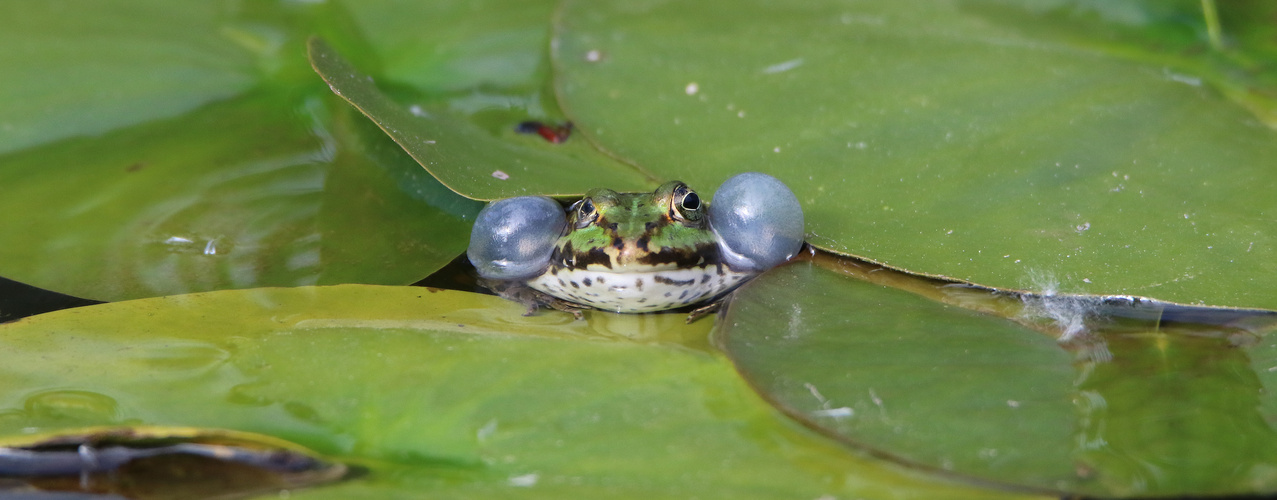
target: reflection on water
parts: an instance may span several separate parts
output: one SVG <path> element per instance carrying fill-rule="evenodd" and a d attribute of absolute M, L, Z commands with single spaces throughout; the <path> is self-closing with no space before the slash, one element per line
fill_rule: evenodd
<path fill-rule="evenodd" d="M 33 438 L 8 439 L 0 449 L 0 496 L 7 498 L 129 498 L 139 500 L 181 498 L 241 498 L 340 480 L 349 471 L 345 465 L 324 462 L 302 449 L 275 439 L 243 433 L 181 428 L 120 428 L 100 427 Z M 69 492 L 71 497 L 42 492 Z"/>

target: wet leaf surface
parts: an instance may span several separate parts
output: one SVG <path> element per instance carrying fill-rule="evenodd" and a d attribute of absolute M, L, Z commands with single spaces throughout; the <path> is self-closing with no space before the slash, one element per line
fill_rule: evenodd
<path fill-rule="evenodd" d="M 586 139 L 655 173 L 708 189 L 737 172 L 755 170 L 774 174 L 791 186 L 804 206 L 810 243 L 918 272 L 944 275 L 995 287 L 1092 293 L 1145 295 L 1175 302 L 1277 308 L 1277 290 L 1264 282 L 1277 272 L 1277 244 L 1269 227 L 1274 205 L 1255 202 L 1277 187 L 1277 141 L 1263 110 L 1273 87 L 1257 85 L 1272 71 L 1257 62 L 1249 73 L 1222 64 L 1207 50 L 1198 3 L 947 2 L 938 4 L 862 3 L 831 0 L 800 5 L 748 1 L 727 11 L 710 4 L 572 2 L 565 8 L 556 37 L 556 84 L 564 109 Z"/>
<path fill-rule="evenodd" d="M 142 122 L 175 116 L 211 102 L 231 97 L 252 87 L 256 80 L 253 53 L 227 39 L 227 25 L 219 19 L 216 1 L 176 8 L 165 0 L 109 1 L 96 2 L 8 2 L 0 7 L 0 45 L 7 47 L 0 55 L 0 65 L 8 76 L 0 82 L 0 94 L 7 104 L 0 111 L 0 155 L 76 135 L 91 135 Z"/>
<path fill-rule="evenodd" d="M 722 345 L 746 378 L 768 398 L 796 418 L 850 444 L 902 461 L 996 482 L 1099 496 L 1160 496 L 1270 493 L 1277 489 L 1277 477 L 1270 474 L 1277 442 L 1270 425 L 1272 403 L 1261 382 L 1271 372 L 1250 367 L 1268 363 L 1267 343 L 1259 335 L 1273 327 L 1274 318 L 1241 311 L 1237 321 L 1218 326 L 1187 326 L 1188 313 L 1175 311 L 1176 322 L 1132 321 L 1140 317 L 1129 306 L 1126 322 L 1099 314 L 1098 302 L 1079 302 L 1057 297 L 1027 303 L 1016 318 L 1030 325 L 1038 318 L 1053 320 L 1057 336 L 1073 322 L 1089 324 L 1068 342 L 1004 319 L 938 303 L 910 292 L 859 281 L 805 262 L 792 264 L 763 275 L 740 291 L 726 314 Z M 969 306 L 988 291 L 964 289 Z M 993 295 L 984 302 L 1006 300 Z"/>
<path fill-rule="evenodd" d="M 170 122 L 135 127 L 92 139 L 80 139 L 9 155 L 0 161 L 0 181 L 6 185 L 1 203 L 13 216 L 0 220 L 0 239 L 15 243 L 0 248 L 0 275 L 47 289 L 98 300 L 116 300 L 214 289 L 307 285 L 349 281 L 394 284 L 411 283 L 438 269 L 464 250 L 468 240 L 469 221 L 482 205 L 456 196 L 420 170 L 410 158 L 340 102 L 314 97 L 298 99 L 272 93 L 214 105 Z M 252 150 L 252 157 L 241 157 L 239 152 Z"/>
<path fill-rule="evenodd" d="M 368 495 L 547 498 L 555 497 L 636 498 L 695 496 L 703 498 L 883 497 L 904 498 L 984 498 L 1008 494 L 978 489 L 853 454 L 780 416 L 741 382 L 729 363 L 705 344 L 708 322 L 685 326 L 682 314 L 626 315 L 587 313 L 587 321 L 574 321 L 564 312 L 524 317 L 522 306 L 489 296 L 417 288 L 348 286 L 231 291 L 113 303 L 51 313 L 0 326 L 0 346 L 13 361 L 0 366 L 0 435 L 47 432 L 97 425 L 151 425 L 212 426 L 271 435 L 317 450 L 330 460 L 364 466 L 371 472 L 363 479 L 304 493 L 318 498 Z"/>
<path fill-rule="evenodd" d="M 0 325 L 0 435 L 104 425 L 190 425 L 234 428 L 285 438 L 370 469 L 368 478 L 293 494 L 320 498 L 629 497 L 986 498 L 1004 493 L 951 478 L 1112 496 L 1270 491 L 1275 345 L 1253 332 L 1269 320 L 1259 311 L 1218 330 L 1192 328 L 1201 310 L 1055 296 L 1058 291 L 1137 293 L 1186 302 L 1274 307 L 1271 219 L 1273 94 L 1271 4 L 1222 1 L 1223 49 L 1211 50 L 1196 2 L 955 2 L 915 5 L 845 3 L 696 5 L 572 2 L 558 20 L 553 87 L 547 59 L 554 1 L 171 2 L 103 0 L 92 5 L 58 1 L 0 7 L 0 97 L 0 209 L 0 275 L 87 298 L 113 300 L 221 288 L 414 281 L 460 254 L 476 203 L 471 198 L 647 189 L 658 179 L 681 178 L 705 193 L 741 170 L 770 171 L 786 180 L 806 206 L 812 243 L 917 270 L 1047 293 L 977 304 L 966 294 L 979 286 L 893 281 L 890 286 L 1014 319 L 1035 330 L 815 271 L 795 282 L 760 284 L 733 311 L 767 337 L 742 347 L 731 330 L 726 341 L 750 379 L 785 410 L 853 446 L 834 445 L 774 413 L 705 342 L 707 321 L 686 329 L 680 315 L 628 316 L 594 313 L 583 323 L 554 312 L 523 319 L 520 306 L 470 294 L 370 287 L 263 289 L 93 306 Z M 427 173 L 380 129 L 330 94 L 308 65 L 305 43 L 314 34 L 333 45 L 319 72 L 401 143 L 435 141 L 435 149 L 409 147 Z M 561 145 L 515 131 L 524 119 L 558 123 L 571 118 L 579 131 Z M 1087 327 L 1110 323 L 1111 334 L 1060 346 L 1044 335 L 1074 320 Z M 885 306 L 848 309 L 848 297 Z M 873 281 L 888 273 L 840 270 Z M 857 321 L 869 335 L 845 334 Z"/>

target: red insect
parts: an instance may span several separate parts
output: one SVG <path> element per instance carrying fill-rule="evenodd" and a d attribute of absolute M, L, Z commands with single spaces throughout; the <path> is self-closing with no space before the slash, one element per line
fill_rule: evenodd
<path fill-rule="evenodd" d="M 539 135 L 549 142 L 557 144 L 567 140 L 573 128 L 573 124 L 569 121 L 561 125 L 551 125 L 536 121 L 526 121 L 521 123 L 516 127 L 516 131 L 520 133 L 534 133 Z"/>

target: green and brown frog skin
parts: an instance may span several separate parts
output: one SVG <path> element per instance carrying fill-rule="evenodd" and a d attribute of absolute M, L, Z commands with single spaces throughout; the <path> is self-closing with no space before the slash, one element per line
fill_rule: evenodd
<path fill-rule="evenodd" d="M 683 182 L 671 181 L 648 193 L 620 193 L 607 189 L 595 189 L 565 210 L 551 198 L 527 196 L 494 201 L 478 215 L 467 254 L 487 286 L 503 296 L 528 304 L 530 313 L 542 305 L 579 315 L 582 307 L 622 313 L 656 312 L 711 301 L 798 253 L 803 241 L 803 216 L 796 197 L 781 181 L 762 173 L 745 173 L 727 180 L 716 194 L 712 207 Z"/>

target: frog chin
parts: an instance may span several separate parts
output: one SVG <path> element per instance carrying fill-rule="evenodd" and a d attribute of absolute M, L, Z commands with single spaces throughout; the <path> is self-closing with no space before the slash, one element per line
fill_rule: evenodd
<path fill-rule="evenodd" d="M 546 273 L 528 282 L 528 286 L 560 299 L 602 310 L 626 313 L 654 312 L 686 306 L 720 295 L 739 285 L 756 274 L 733 271 L 726 266 L 706 266 L 691 268 L 618 273 L 610 270 L 588 269 L 561 269 L 554 273 Z"/>

